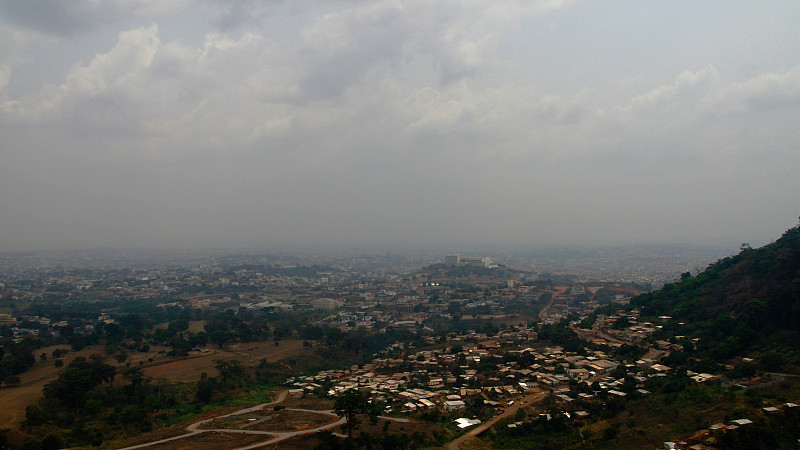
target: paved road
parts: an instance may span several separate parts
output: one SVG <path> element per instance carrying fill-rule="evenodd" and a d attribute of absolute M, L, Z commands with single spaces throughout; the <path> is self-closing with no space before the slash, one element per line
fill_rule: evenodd
<path fill-rule="evenodd" d="M 515 401 L 514 405 L 506 408 L 504 412 L 494 417 L 488 421 L 479 425 L 455 440 L 447 444 L 446 449 L 451 450 L 459 450 L 462 443 L 471 437 L 479 435 L 490 428 L 499 421 L 505 418 L 514 416 L 519 408 L 528 405 L 538 402 L 545 398 L 548 392 L 540 392 L 538 393 L 530 394 L 520 401 Z"/>

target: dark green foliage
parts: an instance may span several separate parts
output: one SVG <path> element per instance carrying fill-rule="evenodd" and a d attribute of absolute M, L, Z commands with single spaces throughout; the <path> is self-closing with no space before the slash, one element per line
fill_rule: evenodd
<path fill-rule="evenodd" d="M 247 375 L 245 371 L 245 367 L 241 365 L 241 362 L 237 360 L 213 360 L 215 367 L 219 373 L 219 383 L 222 388 L 233 388 L 241 386 L 247 381 Z"/>
<path fill-rule="evenodd" d="M 210 402 L 214 394 L 214 381 L 206 379 L 202 379 L 197 383 L 196 390 L 196 397 L 197 401 L 202 403 L 206 403 Z"/>
<path fill-rule="evenodd" d="M 23 425 L 27 427 L 32 426 L 39 426 L 47 421 L 47 414 L 40 408 L 36 405 L 28 405 L 26 408 L 26 419 Z"/>
<path fill-rule="evenodd" d="M 622 344 L 621 346 L 613 350 L 613 355 L 622 360 L 630 361 L 634 361 L 639 358 L 647 352 L 647 348 L 632 344 Z"/>
<path fill-rule="evenodd" d="M 36 360 L 33 352 L 41 343 L 31 339 L 25 339 L 19 343 L 9 342 L 5 342 L 4 352 L 5 354 L 0 363 L 0 382 L 6 379 L 23 373 L 35 364 Z"/>
<path fill-rule="evenodd" d="M 355 389 L 350 389 L 340 394 L 337 398 L 334 405 L 334 409 L 338 415 L 345 417 L 348 431 L 348 436 L 352 436 L 353 429 L 358 423 L 356 415 L 367 411 L 367 399 L 362 393 Z"/>
<path fill-rule="evenodd" d="M 782 370 L 786 362 L 786 357 L 781 353 L 777 351 L 773 350 L 769 350 L 759 355 L 757 362 L 762 368 L 766 370 L 775 371 Z"/>
<path fill-rule="evenodd" d="M 619 432 L 621 425 L 620 423 L 615 423 L 604 428 L 603 430 L 601 439 L 604 441 L 609 441 L 615 439 Z"/>
<path fill-rule="evenodd" d="M 542 325 L 539 331 L 539 339 L 546 340 L 562 346 L 565 351 L 586 354 L 586 341 L 578 337 L 576 333 L 569 328 L 568 321 L 565 319 L 556 324 L 548 324 Z"/>
<path fill-rule="evenodd" d="M 596 314 L 591 314 L 582 319 L 581 321 L 578 325 L 579 328 L 586 329 L 591 329 L 596 321 L 597 317 Z"/>
<path fill-rule="evenodd" d="M 10 429 L 6 428 L 2 429 L 0 429 L 0 450 L 4 450 L 11 449 L 11 445 L 8 441 L 8 436 L 10 432 Z"/>
<path fill-rule="evenodd" d="M 82 357 L 76 357 L 60 375 L 57 380 L 47 384 L 43 390 L 45 400 L 67 407 L 78 408 L 86 399 L 86 394 L 94 388 L 105 382 L 111 382 L 115 375 L 115 368 L 96 359 L 89 361 Z"/>
<path fill-rule="evenodd" d="M 425 442 L 424 436 L 419 436 L 419 432 L 410 436 L 406 434 L 392 434 L 374 435 L 367 433 L 362 433 L 356 438 L 341 439 L 332 435 L 330 432 L 324 431 L 317 434 L 323 442 L 315 448 L 318 450 L 370 450 L 375 449 L 398 450 L 416 449 L 422 447 Z"/>
<path fill-rule="evenodd" d="M 556 413 L 551 415 L 550 421 L 543 415 L 531 421 L 524 422 L 513 428 L 502 426 L 496 427 L 497 433 L 492 436 L 493 443 L 497 448 L 518 449 L 546 449 L 565 448 L 580 441 L 580 435 L 577 429 L 568 422 L 565 416 Z"/>
<path fill-rule="evenodd" d="M 737 356 L 768 350 L 758 361 L 761 368 L 776 371 L 785 370 L 787 366 L 797 366 L 800 362 L 800 254 L 800 227 L 794 227 L 785 232 L 783 236 L 775 242 L 758 249 L 743 245 L 740 254 L 717 261 L 695 276 L 682 276 L 680 281 L 666 285 L 660 290 L 640 295 L 631 300 L 630 308 L 638 307 L 645 318 L 653 319 L 662 315 L 673 316 L 654 337 L 658 339 L 679 335 L 686 335 L 699 338 L 696 350 L 700 357 L 709 357 L 721 363 Z"/>
<path fill-rule="evenodd" d="M 732 379 L 743 378 L 749 378 L 755 376 L 757 372 L 755 366 L 752 364 L 743 362 L 735 365 L 732 370 L 727 373 L 728 377 Z"/>
<path fill-rule="evenodd" d="M 51 433 L 46 436 L 41 440 L 40 445 L 41 450 L 57 450 L 62 448 L 65 446 L 65 442 L 64 438 L 60 435 L 56 433 Z"/>
<path fill-rule="evenodd" d="M 796 449 L 800 433 L 800 421 L 790 413 L 769 417 L 752 424 L 740 427 L 734 430 L 730 430 L 718 437 L 718 443 L 721 448 L 735 450 L 751 450 Z"/>

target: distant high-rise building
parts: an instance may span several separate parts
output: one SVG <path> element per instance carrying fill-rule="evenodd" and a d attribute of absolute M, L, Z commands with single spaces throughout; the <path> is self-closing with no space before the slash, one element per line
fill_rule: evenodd
<path fill-rule="evenodd" d="M 470 265 L 488 267 L 492 266 L 491 257 L 469 256 L 463 256 L 456 254 L 452 255 L 446 255 L 444 260 L 444 264 L 450 266 L 459 266 Z"/>
<path fill-rule="evenodd" d="M 444 260 L 444 264 L 450 266 L 459 266 L 460 256 L 456 254 L 454 255 L 446 255 Z"/>

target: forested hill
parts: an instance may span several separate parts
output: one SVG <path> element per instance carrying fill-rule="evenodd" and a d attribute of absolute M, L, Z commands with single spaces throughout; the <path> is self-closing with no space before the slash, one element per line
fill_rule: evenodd
<path fill-rule="evenodd" d="M 643 294 L 632 299 L 631 306 L 640 308 L 643 317 L 671 316 L 661 333 L 663 337 L 672 336 L 698 337 L 697 350 L 710 356 L 720 362 L 736 356 L 754 356 L 769 350 L 779 353 L 784 365 L 800 366 L 800 336 L 800 225 L 788 230 L 774 243 L 754 250 L 744 243 L 738 255 L 719 260 L 697 275 L 683 274 L 680 281 L 665 285 L 661 290 Z"/>

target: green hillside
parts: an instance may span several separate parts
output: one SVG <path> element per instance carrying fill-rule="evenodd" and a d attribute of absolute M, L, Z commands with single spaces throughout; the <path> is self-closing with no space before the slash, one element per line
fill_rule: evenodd
<path fill-rule="evenodd" d="M 676 336 L 686 336 L 677 340 L 685 344 L 686 349 L 722 362 L 741 356 L 757 357 L 765 370 L 797 370 L 800 362 L 800 225 L 786 231 L 779 240 L 755 250 L 743 243 L 740 254 L 717 261 L 697 275 L 683 274 L 680 281 L 666 285 L 660 290 L 644 294 L 632 299 L 630 307 L 640 309 L 642 317 L 656 321 L 659 316 L 670 316 L 656 337 L 674 340 Z"/>

